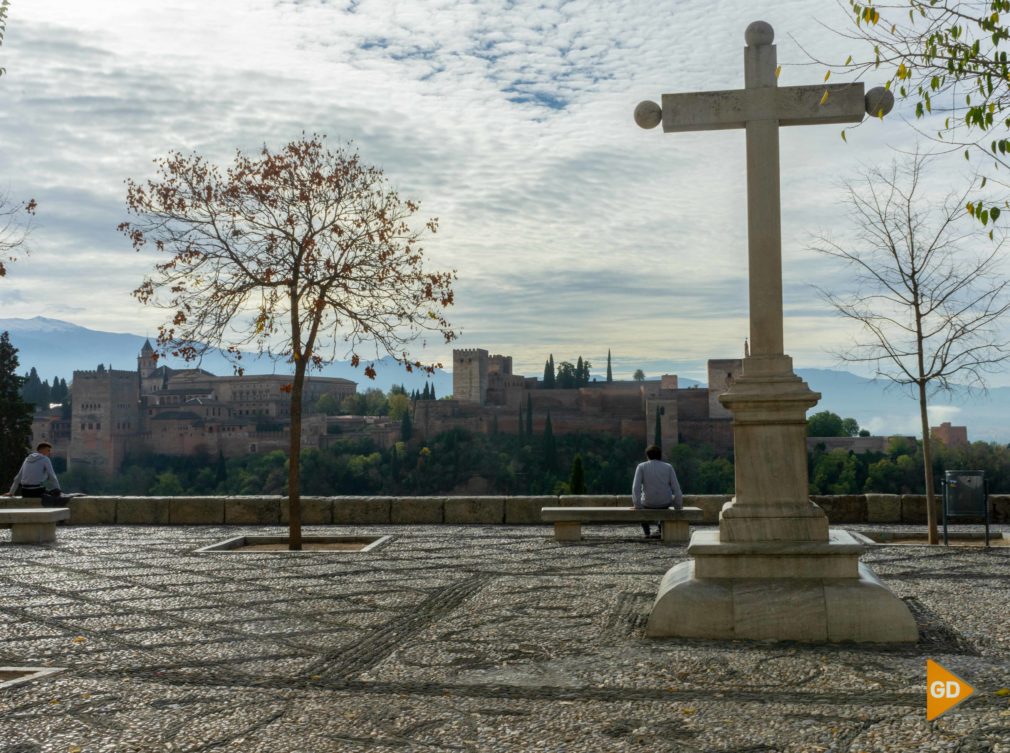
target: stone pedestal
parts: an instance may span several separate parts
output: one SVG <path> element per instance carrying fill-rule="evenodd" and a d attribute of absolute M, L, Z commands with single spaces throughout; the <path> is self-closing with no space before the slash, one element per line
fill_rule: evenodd
<path fill-rule="evenodd" d="M 736 466 L 736 496 L 721 509 L 719 531 L 695 531 L 687 551 L 694 560 L 677 565 L 664 576 L 645 631 L 651 637 L 681 637 L 723 639 L 884 642 L 916 642 L 918 629 L 906 605 L 879 582 L 869 567 L 858 562 L 864 547 L 846 530 L 829 530 L 826 513 L 809 499 L 806 446 L 806 413 L 820 397 L 793 373 L 788 355 L 746 357 L 742 375 L 719 400 L 733 413 Z"/>
<path fill-rule="evenodd" d="M 857 561 L 861 548 L 847 532 L 833 530 L 828 543 L 818 545 L 760 544 L 747 551 L 734 551 L 720 542 L 716 531 L 695 532 L 688 552 L 695 555 L 694 561 L 680 563 L 665 574 L 647 624 L 646 634 L 653 638 L 676 637 L 686 638 L 892 643 L 916 642 L 919 629 L 905 604 L 880 582 L 869 567 Z M 718 573 L 732 573 L 731 577 L 699 577 L 699 568 Z"/>
<path fill-rule="evenodd" d="M 735 496 L 720 513 L 720 540 L 726 542 L 769 541 L 828 541 L 828 522 L 826 514 L 809 500 L 806 440 L 806 411 L 817 403 L 820 394 L 812 391 L 801 379 L 793 374 L 791 357 L 781 356 L 754 356 L 744 359 L 742 375 L 719 400 L 733 415 L 735 466 Z"/>

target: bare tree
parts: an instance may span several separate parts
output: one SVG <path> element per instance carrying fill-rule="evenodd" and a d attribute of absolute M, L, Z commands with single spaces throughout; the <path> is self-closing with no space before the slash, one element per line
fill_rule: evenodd
<path fill-rule="evenodd" d="M 914 386 L 917 393 L 923 440 L 924 471 L 930 544 L 937 543 L 937 521 L 927 407 L 929 398 L 939 390 L 950 390 L 954 383 L 985 389 L 985 378 L 1010 357 L 1010 336 L 998 327 L 998 320 L 1010 310 L 1008 282 L 999 272 L 1003 236 L 990 238 L 976 223 L 960 221 L 967 215 L 966 196 L 975 184 L 938 202 L 928 196 L 924 174 L 930 157 L 917 152 L 904 162 L 895 161 L 888 170 L 867 170 L 860 181 L 847 184 L 846 202 L 856 229 L 854 240 L 844 245 L 821 237 L 813 250 L 845 262 L 852 273 L 852 292 L 820 291 L 824 298 L 841 314 L 861 325 L 852 348 L 839 354 L 844 361 L 874 365 L 877 374 L 899 385 Z"/>
<path fill-rule="evenodd" d="M 19 255 L 28 252 L 27 240 L 31 230 L 31 220 L 35 213 L 38 204 L 34 199 L 18 204 L 12 203 L 7 195 L 0 195 L 0 277 L 6 276 L 7 272 L 6 264 L 15 261 Z"/>
<path fill-rule="evenodd" d="M 454 272 L 426 272 L 420 239 L 425 230 L 434 234 L 437 221 L 431 218 L 417 231 L 410 223 L 420 206 L 400 199 L 378 168 L 363 166 L 358 155 L 345 148 L 330 151 L 319 136 L 303 137 L 274 153 L 264 146 L 257 159 L 238 153 L 225 175 L 197 155 L 172 154 L 158 162 L 158 178 L 143 184 L 128 180 L 127 207 L 137 220 L 119 225 L 138 251 L 151 241 L 158 251 L 169 255 L 134 293 L 139 301 L 169 310 L 170 318 L 158 331 L 159 348 L 193 361 L 210 347 L 221 347 L 237 361 L 246 347 L 293 363 L 288 487 L 291 549 L 301 549 L 299 464 L 303 386 L 307 370 L 334 359 L 339 342 L 346 343 L 353 365 L 360 365 L 359 346 L 367 342 L 407 367 L 433 371 L 438 365 L 424 365 L 408 356 L 406 346 L 424 331 L 437 332 L 448 342 L 456 336 L 442 312 L 453 303 Z M 368 363 L 364 374 L 374 379 L 374 364 Z"/>
<path fill-rule="evenodd" d="M 6 276 L 6 264 L 15 261 L 20 253 L 28 253 L 26 241 L 31 229 L 31 218 L 35 213 L 37 206 L 35 199 L 19 204 L 13 204 L 7 195 L 1 195 L 0 200 L 0 277 Z M 9 0 L 0 0 L 0 45 L 2 45 L 6 31 L 6 27 L 9 8 Z M 6 73 L 5 68 L 0 67 L 0 77 Z"/>

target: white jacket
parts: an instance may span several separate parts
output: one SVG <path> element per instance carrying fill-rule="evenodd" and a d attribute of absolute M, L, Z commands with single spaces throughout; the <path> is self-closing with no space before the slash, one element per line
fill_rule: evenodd
<path fill-rule="evenodd" d="M 32 452 L 25 460 L 13 480 L 10 491 L 11 495 L 17 495 L 19 485 L 38 487 L 43 486 L 47 489 L 59 489 L 59 483 L 49 457 L 39 452 Z"/>
<path fill-rule="evenodd" d="M 649 460 L 637 466 L 633 482 L 632 493 L 635 508 L 668 508 L 672 505 L 675 509 L 681 509 L 683 505 L 683 495 L 675 472 L 671 464 L 658 460 Z"/>

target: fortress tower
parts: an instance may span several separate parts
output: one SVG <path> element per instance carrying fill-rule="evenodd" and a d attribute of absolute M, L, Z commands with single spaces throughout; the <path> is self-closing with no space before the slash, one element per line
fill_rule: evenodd
<path fill-rule="evenodd" d="M 734 382 L 742 373 L 742 359 L 713 359 L 708 361 L 708 384 L 709 416 L 713 418 L 723 418 L 728 419 L 732 418 L 732 414 L 718 399 L 720 394 L 727 392 Z"/>
<path fill-rule="evenodd" d="M 481 349 L 453 349 L 453 397 L 457 400 L 484 405 L 486 401 L 488 384 L 489 360 L 489 354 L 487 350 Z M 511 359 L 509 359 L 509 370 L 511 370 Z"/>
<path fill-rule="evenodd" d="M 118 469 L 127 450 L 129 442 L 138 433 L 140 417 L 139 408 L 140 391 L 138 373 L 131 371 L 101 369 L 94 371 L 75 371 L 73 377 L 73 414 L 68 462 L 70 467 L 88 465 L 106 474 Z"/>
<path fill-rule="evenodd" d="M 138 370 L 142 378 L 148 377 L 154 372 L 157 367 L 157 359 L 153 348 L 148 338 L 142 347 L 137 359 L 138 363 Z"/>

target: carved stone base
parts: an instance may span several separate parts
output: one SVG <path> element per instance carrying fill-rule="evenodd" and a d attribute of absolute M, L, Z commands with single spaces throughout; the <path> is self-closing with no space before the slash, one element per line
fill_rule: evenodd
<path fill-rule="evenodd" d="M 833 529 L 828 543 L 795 543 L 727 544 L 719 542 L 716 530 L 695 532 L 689 551 L 696 559 L 676 565 L 663 577 L 645 632 L 650 637 L 675 637 L 717 639 L 790 640 L 814 642 L 867 642 L 896 643 L 917 642 L 918 628 L 907 606 L 876 578 L 870 567 L 857 561 L 863 547 L 847 532 Z"/>

